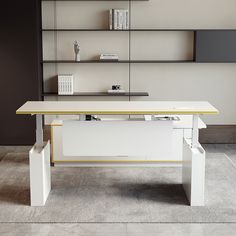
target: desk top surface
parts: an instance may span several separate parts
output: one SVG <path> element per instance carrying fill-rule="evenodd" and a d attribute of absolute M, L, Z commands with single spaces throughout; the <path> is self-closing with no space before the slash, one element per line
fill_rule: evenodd
<path fill-rule="evenodd" d="M 218 114 L 218 110 L 209 103 L 208 102 L 200 101 L 187 102 L 183 101 L 85 101 L 87 102 L 81 101 L 28 101 L 16 111 L 16 114 L 31 114 L 54 115 L 92 114 L 97 115 L 97 114 L 108 115 L 118 115 L 122 114 L 127 115 L 169 114 L 181 114 L 185 115 L 196 114 L 207 114 L 211 115 Z"/>

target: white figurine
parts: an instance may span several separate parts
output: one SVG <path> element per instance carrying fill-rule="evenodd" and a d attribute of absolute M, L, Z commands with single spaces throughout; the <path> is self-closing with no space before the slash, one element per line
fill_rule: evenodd
<path fill-rule="evenodd" d="M 80 47 L 77 41 L 75 41 L 74 44 L 75 60 L 76 61 L 80 61 Z"/>

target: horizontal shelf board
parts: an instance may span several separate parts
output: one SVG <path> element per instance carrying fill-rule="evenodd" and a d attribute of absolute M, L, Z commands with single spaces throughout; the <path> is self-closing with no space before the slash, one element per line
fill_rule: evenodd
<path fill-rule="evenodd" d="M 231 64 L 229 63 L 235 64 L 236 62 L 236 61 L 196 61 L 195 63 L 205 64 L 210 63 L 210 64 L 214 63 L 218 64 L 217 63 L 221 64 L 225 63 L 226 64 Z"/>
<path fill-rule="evenodd" d="M 47 29 L 43 29 L 41 30 L 45 32 L 50 31 L 48 32 L 55 31 L 63 31 L 67 32 L 72 31 L 83 31 L 88 32 L 93 31 L 97 31 L 114 32 L 121 32 L 119 31 L 123 32 L 136 31 L 196 31 L 192 29 L 115 29 L 117 30 L 113 29 L 112 30 L 108 29 L 80 29 L 82 28 L 78 29 L 74 28 L 73 30 L 73 28 L 69 29 L 57 29 L 49 28 Z"/>
<path fill-rule="evenodd" d="M 44 60 L 43 63 L 73 63 L 77 64 L 84 63 L 129 63 L 129 61 L 127 60 L 122 60 L 114 61 L 116 60 L 111 61 L 105 60 L 107 61 L 93 60 L 83 60 L 79 61 L 69 60 Z"/>
<path fill-rule="evenodd" d="M 89 1 L 109 1 L 110 2 L 115 1 L 113 2 L 120 1 L 127 1 L 125 2 L 134 1 L 150 1 L 148 0 L 42 0 L 40 1 L 45 2 L 52 1 L 50 2 L 59 1 L 69 2 L 72 1 L 86 1 L 84 2 Z"/>
<path fill-rule="evenodd" d="M 196 62 L 193 60 L 126 60 L 110 61 L 90 60 L 83 60 L 79 61 L 69 60 L 44 60 L 43 63 L 73 63 L 77 64 L 84 63 L 191 63 Z"/>
<path fill-rule="evenodd" d="M 101 29 L 71 29 L 73 28 L 69 29 L 55 29 L 49 28 L 47 29 L 42 29 L 42 31 L 47 31 L 45 32 L 50 31 L 48 32 L 53 31 L 89 31 L 87 32 L 94 31 L 113 31 L 111 32 L 118 31 L 125 31 L 127 32 L 131 30 L 121 30 L 123 29 L 117 30 Z"/>
<path fill-rule="evenodd" d="M 44 93 L 43 96 L 148 96 L 150 95 L 146 92 L 133 92 L 117 93 L 100 92 L 77 92 L 79 93 L 75 93 L 72 95 L 58 95 L 58 93 Z"/>
<path fill-rule="evenodd" d="M 119 29 L 115 30 L 105 29 L 79 29 L 73 28 L 69 29 L 57 29 L 50 28 L 46 29 L 42 29 L 41 31 L 46 32 L 66 32 L 81 31 L 88 32 L 93 31 L 116 32 L 120 32 L 141 31 L 161 31 L 159 32 L 166 31 L 186 31 L 221 31 L 232 31 L 236 30 L 236 29 Z"/>

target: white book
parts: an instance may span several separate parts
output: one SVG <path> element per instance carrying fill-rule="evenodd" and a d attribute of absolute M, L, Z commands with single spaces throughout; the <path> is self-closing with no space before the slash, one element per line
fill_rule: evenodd
<path fill-rule="evenodd" d="M 113 57 L 117 57 L 119 55 L 112 53 L 104 53 L 99 56 L 104 57 L 109 56 Z"/>
<path fill-rule="evenodd" d="M 123 11 L 121 8 L 119 11 L 118 9 L 119 15 L 119 29 L 123 29 Z"/>
<path fill-rule="evenodd" d="M 115 11 L 116 10 L 112 9 L 112 29 L 115 29 Z"/>
<path fill-rule="evenodd" d="M 117 16 L 117 29 L 119 29 L 119 10 L 117 8 L 116 12 L 117 12 L 116 18 Z"/>
<path fill-rule="evenodd" d="M 67 91 L 69 95 L 71 92 L 71 82 L 70 78 L 67 77 Z"/>
<path fill-rule="evenodd" d="M 126 24 L 125 29 L 129 29 L 129 11 L 127 10 L 125 10 L 125 14 Z"/>
<path fill-rule="evenodd" d="M 119 29 L 119 12 L 117 8 L 116 11 L 116 29 Z"/>
<path fill-rule="evenodd" d="M 64 85 L 63 90 L 63 94 L 67 94 L 66 80 L 65 76 L 64 78 L 63 76 L 63 85 L 64 83 L 63 87 Z"/>
<path fill-rule="evenodd" d="M 115 29 L 116 31 L 117 27 L 117 10 L 115 9 L 113 9 L 113 29 Z"/>
<path fill-rule="evenodd" d="M 72 90 L 74 90 L 73 85 L 73 75 L 69 74 L 64 74 L 66 75 L 58 75 L 58 94 L 61 95 L 72 95 L 74 91 Z"/>
<path fill-rule="evenodd" d="M 122 29 L 126 29 L 126 14 L 125 10 L 122 10 Z"/>
<path fill-rule="evenodd" d="M 62 94 L 63 96 L 65 88 L 64 77 L 62 76 L 61 78 L 62 88 L 60 92 L 60 94 Z"/>
<path fill-rule="evenodd" d="M 116 57 L 104 57 L 100 58 L 100 60 L 118 60 L 120 58 Z"/>
<path fill-rule="evenodd" d="M 107 54 L 107 55 L 102 54 L 101 56 L 100 54 L 100 60 L 102 60 L 109 59 L 107 60 L 112 59 L 118 60 L 118 55 L 116 54 L 109 54 L 111 55 Z"/>
<path fill-rule="evenodd" d="M 74 94 L 74 78 L 72 74 L 70 85 L 70 93 L 73 94 Z"/>
<path fill-rule="evenodd" d="M 129 29 L 129 13 L 128 9 L 110 9 L 109 12 L 109 29 L 112 30 L 112 29 L 116 30 Z"/>
<path fill-rule="evenodd" d="M 63 87 L 62 94 L 66 94 L 66 80 L 64 76 L 63 77 Z"/>
<path fill-rule="evenodd" d="M 66 94 L 69 94 L 69 81 L 68 77 L 65 77 L 66 83 Z"/>
<path fill-rule="evenodd" d="M 62 89 L 61 83 L 61 79 L 60 81 L 58 76 L 58 94 L 60 94 Z"/>
<path fill-rule="evenodd" d="M 113 11 L 111 8 L 109 11 L 109 29 L 112 30 L 113 28 Z"/>
<path fill-rule="evenodd" d="M 125 90 L 109 90 L 106 92 L 111 93 L 125 93 Z"/>

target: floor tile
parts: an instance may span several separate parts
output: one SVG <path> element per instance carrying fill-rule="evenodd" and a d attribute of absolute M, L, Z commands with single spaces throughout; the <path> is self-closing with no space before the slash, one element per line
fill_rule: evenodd
<path fill-rule="evenodd" d="M 128 224 L 127 226 L 127 230 L 128 236 L 142 236 L 146 234 L 146 235 L 151 236 L 198 236 L 203 236 L 203 226 L 200 224 L 171 224 L 167 223 L 169 224 Z"/>
<path fill-rule="evenodd" d="M 79 224 L 14 224 L 0 224 L 0 236 L 11 235 L 21 236 L 25 235 L 34 236 L 67 236 L 65 235 L 76 236 L 78 235 L 81 236 L 126 236 L 127 234 L 126 224 L 100 224 L 96 223 L 92 224 L 87 223 Z"/>
<path fill-rule="evenodd" d="M 7 154 L 15 151 L 15 146 L 0 146 L 0 161 L 1 161 L 3 157 Z"/>
<path fill-rule="evenodd" d="M 0 224 L 0 235 L 3 236 L 68 236 L 73 236 L 77 235 L 82 236 L 146 236 L 191 236 L 236 236 L 236 224 L 178 224 L 163 223 L 159 224 L 139 223 L 124 224 L 120 223 L 116 224 L 88 223 L 81 223 L 79 224 Z"/>

